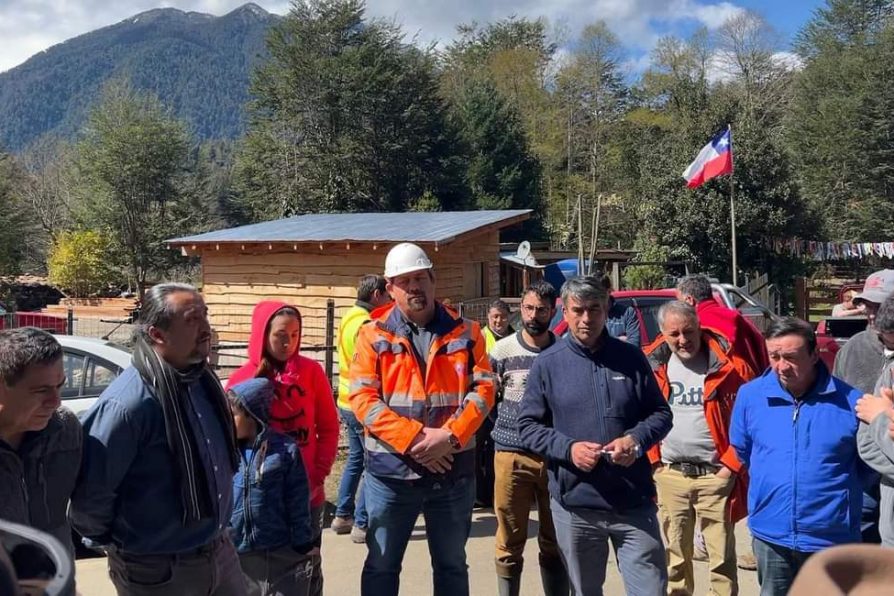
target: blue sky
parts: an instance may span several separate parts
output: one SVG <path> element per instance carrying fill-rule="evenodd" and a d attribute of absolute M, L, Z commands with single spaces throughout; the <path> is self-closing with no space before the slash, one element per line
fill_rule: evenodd
<path fill-rule="evenodd" d="M 621 39 L 638 68 L 642 67 L 657 39 L 666 33 L 684 35 L 701 25 L 715 30 L 727 18 L 742 10 L 753 10 L 763 15 L 781 34 L 783 50 L 800 28 L 824 1 L 813 0 L 367 0 L 368 15 L 396 20 L 403 25 L 406 32 L 424 42 L 434 41 L 443 43 L 451 38 L 457 24 L 474 20 L 485 22 L 509 16 L 545 17 L 553 24 L 566 30 L 572 38 L 586 23 L 604 19 Z M 67 39 L 120 21 L 143 11 L 163 6 L 220 15 L 240 6 L 244 0 L 80 0 L 0 0 L 0 68 L 0 72 L 18 65 L 34 54 Z M 288 10 L 289 0 L 254 0 L 257 4 L 271 12 L 282 14 Z"/>

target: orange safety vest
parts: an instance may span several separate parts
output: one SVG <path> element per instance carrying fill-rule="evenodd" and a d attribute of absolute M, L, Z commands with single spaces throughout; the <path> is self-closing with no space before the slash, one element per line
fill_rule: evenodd
<path fill-rule="evenodd" d="M 462 318 L 438 303 L 432 329 L 435 334 L 428 353 L 424 358 L 425 370 L 421 370 L 410 336 L 410 328 L 397 306 L 392 304 L 372 312 L 372 323 L 362 326 L 355 342 L 355 352 L 350 371 L 351 389 L 349 400 L 353 411 L 366 430 L 367 471 L 378 476 L 405 479 L 415 479 L 432 475 L 407 454 L 410 444 L 423 427 L 445 428 L 457 438 L 461 447 L 455 455 L 450 475 L 472 474 L 474 467 L 475 433 L 494 404 L 495 383 L 485 348 L 485 341 L 478 323 Z"/>
<path fill-rule="evenodd" d="M 740 386 L 757 376 L 746 359 L 732 352 L 731 345 L 725 337 L 703 328 L 701 341 L 708 351 L 709 363 L 704 390 L 704 408 L 707 424 L 722 464 L 736 473 L 736 481 L 726 505 L 728 520 L 734 523 L 747 516 L 747 490 L 748 480 L 747 471 L 742 465 L 729 441 L 729 426 L 736 395 Z M 653 343 L 645 350 L 660 389 L 666 400 L 670 394 L 670 386 L 666 366 L 672 352 L 660 334 Z M 649 459 L 653 464 L 661 461 L 660 444 L 656 444 L 648 452 Z"/>

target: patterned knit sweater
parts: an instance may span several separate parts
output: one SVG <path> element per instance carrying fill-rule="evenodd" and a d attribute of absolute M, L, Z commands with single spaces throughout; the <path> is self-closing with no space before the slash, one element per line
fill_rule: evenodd
<path fill-rule="evenodd" d="M 519 435 L 517 422 L 521 400 L 525 392 L 527 377 L 534 360 L 542 350 L 534 346 L 526 344 L 522 336 L 522 330 L 498 341 L 489 354 L 491 365 L 498 382 L 497 405 L 497 416 L 492 435 L 496 450 L 521 452 L 526 451 L 523 447 Z M 550 332 L 550 346 L 556 341 Z"/>

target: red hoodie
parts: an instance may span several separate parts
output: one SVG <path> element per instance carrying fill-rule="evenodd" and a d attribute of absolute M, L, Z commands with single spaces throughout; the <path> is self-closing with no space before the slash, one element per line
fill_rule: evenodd
<path fill-rule="evenodd" d="M 319 362 L 300 355 L 300 345 L 274 380 L 277 396 L 271 408 L 271 427 L 294 438 L 300 449 L 311 487 L 311 506 L 321 506 L 325 499 L 324 481 L 330 472 L 336 456 L 339 431 L 339 424 L 331 386 Z M 277 311 L 283 308 L 292 308 L 298 311 L 295 306 L 276 301 L 261 301 L 253 310 L 247 362 L 228 378 L 226 388 L 257 376 L 266 340 L 266 333 L 270 320 Z"/>
<path fill-rule="evenodd" d="M 765 339 L 759 330 L 737 310 L 728 308 L 718 304 L 713 298 L 700 302 L 696 307 L 697 313 L 701 326 L 716 331 L 727 339 L 732 344 L 731 351 L 744 359 L 758 376 L 766 370 L 769 365 Z"/>

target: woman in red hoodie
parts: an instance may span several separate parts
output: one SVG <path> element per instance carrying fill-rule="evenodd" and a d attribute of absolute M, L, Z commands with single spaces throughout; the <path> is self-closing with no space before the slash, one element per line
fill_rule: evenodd
<path fill-rule="evenodd" d="M 276 430 L 292 437 L 299 446 L 308 476 L 311 499 L 311 513 L 313 528 L 319 545 L 325 496 L 324 482 L 330 471 L 336 456 L 339 430 L 339 424 L 331 385 L 319 363 L 299 354 L 302 325 L 300 313 L 296 307 L 279 301 L 262 301 L 254 307 L 248 351 L 248 362 L 237 370 L 227 381 L 227 388 L 251 378 L 265 377 L 274 382 L 277 396 L 271 408 L 270 426 Z M 318 556 L 314 564 L 311 594 L 322 594 L 322 577 L 321 562 Z"/>

